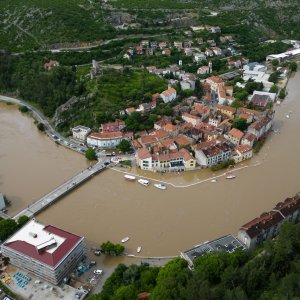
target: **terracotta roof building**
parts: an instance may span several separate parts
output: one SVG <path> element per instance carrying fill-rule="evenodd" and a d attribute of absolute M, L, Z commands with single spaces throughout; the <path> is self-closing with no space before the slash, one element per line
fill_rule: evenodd
<path fill-rule="evenodd" d="M 258 217 L 243 225 L 240 229 L 238 233 L 238 239 L 246 245 L 248 249 L 253 249 L 262 243 L 267 240 L 275 237 L 278 233 L 281 226 L 283 222 L 288 221 L 295 221 L 300 215 L 300 198 L 297 194 L 294 198 L 287 198 L 284 202 L 280 202 L 275 206 L 273 210 L 269 212 L 265 212 Z"/>
<path fill-rule="evenodd" d="M 71 233 L 59 228 L 50 225 L 46 226 L 38 222 L 33 219 L 28 222 L 17 232 L 2 244 L 2 250 L 3 256 L 8 257 L 13 265 L 22 268 L 51 283 L 57 285 L 75 269 L 77 265 L 83 258 L 85 254 L 85 247 L 84 238 Z"/>

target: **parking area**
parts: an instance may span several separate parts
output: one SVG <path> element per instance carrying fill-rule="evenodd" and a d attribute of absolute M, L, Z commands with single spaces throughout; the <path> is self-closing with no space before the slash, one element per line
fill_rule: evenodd
<path fill-rule="evenodd" d="M 1 281 L 7 285 L 14 293 L 19 295 L 25 299 L 44 299 L 51 300 L 64 299 L 69 300 L 80 299 L 84 299 L 86 295 L 81 287 L 75 288 L 65 284 L 61 286 L 56 286 L 38 278 L 32 274 L 11 265 L 8 265 L 5 271 L 2 275 Z"/>

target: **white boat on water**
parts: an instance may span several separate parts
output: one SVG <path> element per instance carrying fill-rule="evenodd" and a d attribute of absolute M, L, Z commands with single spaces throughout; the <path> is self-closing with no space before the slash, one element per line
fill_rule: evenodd
<path fill-rule="evenodd" d="M 139 179 L 138 182 L 139 183 L 145 186 L 147 186 L 151 183 L 147 180 L 143 179 Z"/>
<path fill-rule="evenodd" d="M 286 118 L 290 118 L 290 117 L 287 113 Z"/>
<path fill-rule="evenodd" d="M 140 247 L 139 245 L 137 248 L 137 253 L 140 253 L 142 249 L 141 245 Z"/>
<path fill-rule="evenodd" d="M 136 179 L 136 177 L 131 175 L 126 174 L 125 176 L 124 174 L 124 178 L 129 181 L 135 181 Z"/>
<path fill-rule="evenodd" d="M 129 239 L 129 237 L 126 237 L 122 239 L 121 242 L 124 243 L 128 241 Z"/>
<path fill-rule="evenodd" d="M 160 184 L 154 184 L 155 187 L 159 189 L 165 190 L 167 188 L 165 184 L 164 184 L 158 183 Z"/>
<path fill-rule="evenodd" d="M 233 175 L 230 175 L 226 176 L 226 179 L 233 179 L 237 176 Z"/>
<path fill-rule="evenodd" d="M 217 179 L 213 179 L 212 178 L 211 183 L 216 183 L 217 181 Z"/>

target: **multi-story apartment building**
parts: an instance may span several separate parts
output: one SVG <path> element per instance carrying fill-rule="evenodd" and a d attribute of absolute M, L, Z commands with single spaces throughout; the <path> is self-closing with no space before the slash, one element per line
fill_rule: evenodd
<path fill-rule="evenodd" d="M 86 250 L 84 240 L 84 238 L 71 233 L 59 228 L 49 225 L 46 226 L 33 219 L 26 224 L 18 231 L 2 244 L 1 249 L 3 256 L 8 257 L 11 264 L 28 271 L 49 282 L 56 285 L 62 282 L 63 279 L 69 276 L 71 272 L 75 269 L 77 265 L 84 257 Z"/>

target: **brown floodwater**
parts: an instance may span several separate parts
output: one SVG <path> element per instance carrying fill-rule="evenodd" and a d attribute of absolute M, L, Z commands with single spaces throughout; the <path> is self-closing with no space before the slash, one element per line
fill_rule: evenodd
<path fill-rule="evenodd" d="M 287 99 L 280 107 L 276 107 L 274 129 L 280 131 L 270 135 L 261 152 L 250 161 L 235 167 L 238 168 L 248 166 L 236 172 L 237 178 L 233 180 L 219 178 L 217 183 L 205 182 L 186 187 L 169 186 L 165 191 L 159 190 L 152 186 L 144 187 L 139 184 L 125 181 L 121 172 L 108 170 L 98 175 L 38 215 L 39 220 L 59 226 L 86 237 L 90 244 L 99 244 L 107 240 L 118 242 L 127 235 L 131 238 L 126 244 L 126 251 L 135 253 L 137 245 L 144 247 L 140 255 L 151 256 L 160 256 L 177 255 L 182 251 L 202 242 L 213 239 L 228 233 L 236 234 L 240 226 L 263 212 L 271 209 L 278 202 L 300 191 L 300 184 L 298 175 L 299 165 L 300 142 L 298 131 L 300 127 L 300 71 L 289 82 Z M 13 203 L 8 213 L 13 214 L 35 199 L 86 167 L 86 162 L 83 157 L 55 144 L 37 130 L 31 119 L 21 114 L 15 108 L 2 104 L 0 108 L 0 191 L 4 192 Z M 187 186 L 214 175 L 208 169 L 181 174 L 157 174 L 138 172 L 145 176 L 172 183 L 177 186 Z M 285 116 L 292 111 L 289 119 Z"/>

